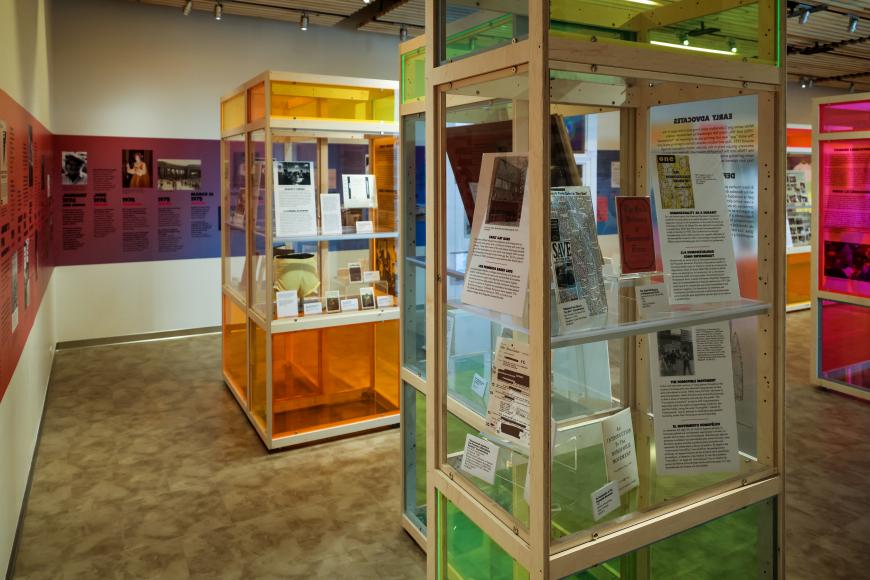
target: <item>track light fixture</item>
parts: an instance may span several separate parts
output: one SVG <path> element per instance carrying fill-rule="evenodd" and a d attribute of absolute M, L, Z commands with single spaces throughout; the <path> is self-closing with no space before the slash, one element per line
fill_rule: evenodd
<path fill-rule="evenodd" d="M 307 31 L 309 26 L 309 17 L 307 13 L 303 13 L 300 19 L 300 30 L 305 31 Z"/>
<path fill-rule="evenodd" d="M 808 81 L 807 77 L 801 77 L 800 80 L 800 86 L 803 90 L 804 89 L 808 87 Z"/>
<path fill-rule="evenodd" d="M 805 8 L 801 13 L 799 20 L 800 24 L 803 25 L 807 24 L 811 14 L 811 10 L 809 8 Z"/>
<path fill-rule="evenodd" d="M 191 12 L 192 10 L 193 4 L 192 0 L 186 0 L 183 7 L 183 14 L 184 16 L 188 16 Z"/>
<path fill-rule="evenodd" d="M 216 20 L 220 21 L 222 18 L 223 14 L 223 10 L 222 3 L 219 1 L 215 3 L 214 10 L 214 16 Z"/>
<path fill-rule="evenodd" d="M 404 24 L 400 26 L 399 33 L 399 37 L 401 42 L 405 42 L 408 38 L 408 30 L 407 28 Z"/>
<path fill-rule="evenodd" d="M 856 33 L 859 23 L 859 18 L 855 15 L 849 15 L 849 22 L 848 29 L 850 33 Z"/>
<path fill-rule="evenodd" d="M 732 38 L 728 38 L 728 44 L 730 52 L 734 53 L 738 53 L 738 48 L 736 42 L 736 40 Z"/>
<path fill-rule="evenodd" d="M 855 92 L 856 88 L 854 81 L 849 84 L 849 87 L 848 92 L 851 94 Z"/>
<path fill-rule="evenodd" d="M 689 36 L 688 33 L 684 33 L 680 35 L 680 40 L 681 44 L 685 46 L 689 46 L 690 42 Z"/>

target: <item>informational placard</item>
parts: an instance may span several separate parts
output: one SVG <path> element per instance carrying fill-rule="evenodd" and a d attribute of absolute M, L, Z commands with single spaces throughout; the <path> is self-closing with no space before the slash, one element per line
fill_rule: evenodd
<path fill-rule="evenodd" d="M 276 292 L 276 306 L 278 318 L 294 317 L 298 316 L 299 309 L 298 292 L 299 291 L 294 290 L 290 291 L 280 291 Z"/>
<path fill-rule="evenodd" d="M 377 308 L 386 308 L 394 306 L 394 297 L 391 295 L 378 295 L 377 298 Z"/>
<path fill-rule="evenodd" d="M 650 200 L 648 197 L 639 197 L 617 196 L 616 201 L 621 268 L 623 274 L 650 272 L 656 271 L 656 260 Z"/>
<path fill-rule="evenodd" d="M 739 300 L 740 291 L 731 233 L 730 219 L 726 203 L 721 157 L 714 154 L 694 154 L 690 155 L 657 155 L 655 165 L 659 183 L 656 207 L 664 268 L 670 279 L 669 291 L 672 304 L 698 304 Z"/>
<path fill-rule="evenodd" d="M 739 468 L 737 426 L 729 322 L 724 322 L 682 329 L 669 329 L 650 334 L 651 387 L 655 428 L 657 474 L 662 475 L 685 475 L 713 472 L 736 472 Z"/>
<path fill-rule="evenodd" d="M 344 206 L 347 208 L 359 209 L 364 208 L 377 208 L 377 191 L 376 176 L 367 174 L 366 175 L 344 174 L 342 177 L 342 183 L 344 199 Z"/>
<path fill-rule="evenodd" d="M 313 163 L 306 161 L 274 161 L 273 172 L 275 219 L 275 236 L 282 237 L 313 235 L 317 234 L 317 215 L 315 199 L 315 188 L 313 180 Z"/>
<path fill-rule="evenodd" d="M 495 359 L 490 380 L 486 419 L 486 425 L 493 434 L 529 446 L 529 362 L 530 356 L 529 345 L 500 337 L 497 342 Z"/>
<path fill-rule="evenodd" d="M 370 271 L 363 271 L 363 282 L 368 283 L 376 282 L 380 281 L 380 272 L 376 270 Z"/>
<path fill-rule="evenodd" d="M 355 223 L 357 234 L 370 233 L 374 233 L 374 222 L 369 220 L 362 220 Z"/>
<path fill-rule="evenodd" d="M 460 465 L 460 470 L 476 477 L 492 485 L 495 483 L 496 471 L 499 451 L 499 447 L 493 443 L 484 439 L 475 436 L 471 434 L 467 434 L 462 459 Z"/>
<path fill-rule="evenodd" d="M 608 514 L 611 513 L 620 507 L 620 491 L 616 481 L 611 481 L 591 494 L 593 517 L 594 521 L 599 521 Z"/>
<path fill-rule="evenodd" d="M 347 311 L 355 311 L 359 310 L 359 300 L 356 298 L 349 298 L 340 300 L 340 309 L 342 312 Z"/>
<path fill-rule="evenodd" d="M 638 486 L 639 482 L 634 436 L 632 422 L 631 410 L 626 408 L 611 416 L 604 419 L 601 424 L 607 476 L 610 481 L 617 483 L 618 494 L 624 494 Z"/>
<path fill-rule="evenodd" d="M 51 164 L 52 183 L 60 184 L 60 203 L 55 206 L 53 248 L 58 265 L 76 265 L 220 257 L 220 149 L 218 140 L 151 139 L 79 136 L 57 136 L 54 140 L 55 161 Z"/>
<path fill-rule="evenodd" d="M 321 206 L 321 225 L 323 234 L 331 235 L 342 234 L 343 232 L 341 213 L 341 195 L 337 194 L 320 194 Z"/>
<path fill-rule="evenodd" d="M 476 373 L 474 373 L 471 384 L 471 389 L 478 397 L 484 398 L 487 386 L 487 381 L 483 377 Z"/>
<path fill-rule="evenodd" d="M 305 299 L 303 303 L 303 311 L 305 315 L 315 315 L 322 314 L 323 310 L 323 304 L 319 298 L 311 298 L 309 299 Z"/>
<path fill-rule="evenodd" d="M 468 262 L 461 299 L 464 303 L 520 317 L 524 315 L 528 283 L 528 200 L 526 179 L 528 160 L 527 155 L 509 154 L 483 154 L 481 174 L 475 207 Z"/>

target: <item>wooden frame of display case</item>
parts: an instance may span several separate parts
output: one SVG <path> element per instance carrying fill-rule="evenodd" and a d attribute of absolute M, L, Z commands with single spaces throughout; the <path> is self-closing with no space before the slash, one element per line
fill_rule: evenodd
<path fill-rule="evenodd" d="M 849 308 L 855 308 L 865 313 L 870 313 L 870 297 L 846 291 L 834 291 L 820 288 L 820 269 L 824 271 L 824 253 L 820 246 L 825 240 L 825 235 L 821 228 L 820 213 L 822 206 L 822 182 L 821 167 L 823 154 L 821 147 L 826 142 L 845 140 L 863 140 L 870 144 L 870 130 L 854 131 L 822 131 L 821 116 L 822 107 L 839 103 L 870 103 L 870 93 L 840 95 L 813 99 L 812 147 L 813 183 L 811 286 L 812 333 L 811 340 L 810 382 L 821 387 L 870 401 L 870 389 L 822 376 L 823 355 L 822 351 L 826 339 L 823 335 L 823 323 L 820 305 L 826 301 L 832 301 Z M 830 344 L 835 344 L 843 351 L 849 344 L 867 351 L 868 326 L 853 314 L 847 315 L 839 329 L 844 336 L 827 339 Z M 870 357 L 862 361 L 864 381 L 869 373 Z M 870 315 L 864 313 L 864 321 L 870 320 Z"/>
<path fill-rule="evenodd" d="M 374 266 L 375 240 L 399 240 L 397 214 L 391 229 L 376 228 L 373 233 L 357 233 L 343 223 L 343 234 L 324 234 L 320 228 L 320 194 L 338 186 L 330 185 L 329 150 L 330 141 L 368 145 L 366 164 L 376 174 L 375 141 L 395 138 L 398 133 L 396 96 L 399 84 L 393 81 L 265 71 L 221 98 L 222 178 L 222 269 L 222 295 L 224 314 L 224 380 L 268 450 L 283 448 L 399 424 L 398 289 L 391 306 L 315 315 L 277 318 L 274 291 L 273 247 L 277 241 L 289 246 L 303 242 L 314 245 L 321 289 L 325 288 L 324 258 L 331 242 L 369 241 L 369 256 Z M 278 407 L 273 379 L 274 339 L 305 331 L 317 332 L 317 371 L 310 384 L 324 385 L 327 331 L 352 326 L 354 336 L 371 335 L 360 342 L 371 345 L 368 394 L 359 396 L 389 398 L 389 410 L 277 431 L 273 420 Z M 313 146 L 316 156 L 314 176 L 318 228 L 316 234 L 279 238 L 275 236 L 272 171 L 275 142 L 305 142 Z M 244 230 L 244 253 L 232 253 L 228 221 L 232 195 L 242 195 L 243 217 L 231 226 Z M 378 376 L 377 347 L 391 341 L 378 338 L 395 334 L 395 343 L 386 352 L 395 352 L 395 369 Z M 229 141 L 243 142 L 244 171 L 235 174 L 224 145 Z M 312 395 L 298 401 L 284 400 L 280 402 L 289 410 L 329 405 L 327 396 Z M 395 375 L 395 397 L 381 394 L 375 386 L 376 380 Z M 262 148 L 262 183 L 254 184 L 254 135 L 258 146 Z M 232 259 L 244 260 L 244 268 L 236 286 L 227 279 Z M 287 114 L 273 109 L 273 92 L 285 86 Z M 227 361 L 231 357 L 246 369 L 232 376 Z M 265 383 L 264 392 L 254 397 L 255 380 Z M 238 193 L 231 191 L 231 178 L 243 182 Z M 388 177 L 395 188 L 395 158 L 388 165 L 394 175 Z M 256 237 L 262 240 L 262 253 L 256 254 Z M 378 208 L 366 210 L 378 222 Z M 239 348 L 241 332 L 245 334 L 244 353 Z M 395 262 L 397 287 L 401 265 Z M 257 225 L 257 209 L 262 213 L 262 223 Z M 255 291 L 267 297 L 258 303 Z M 383 331 L 385 324 L 395 326 L 395 330 Z M 236 341 L 229 342 L 235 329 Z M 258 339 L 260 351 L 253 350 Z M 292 381 L 303 380 L 296 374 Z"/>
<path fill-rule="evenodd" d="M 527 10 L 527 38 L 509 38 L 503 45 L 459 59 L 439 62 L 444 1 L 426 0 L 426 124 L 427 234 L 426 336 L 427 440 L 428 578 L 462 578 L 448 563 L 445 503 L 454 505 L 515 563 L 514 578 L 560 578 L 582 571 L 761 501 L 783 498 L 784 324 L 785 305 L 784 69 L 776 64 L 784 49 L 785 1 L 759 1 L 759 27 L 769 41 L 758 50 L 772 65 L 704 56 L 632 43 L 566 37 L 549 30 L 551 3 L 545 0 L 501 4 L 477 3 L 498 10 Z M 631 520 L 599 524 L 557 543 L 551 539 L 551 511 L 550 270 L 547 244 L 549 220 L 549 164 L 550 69 L 642 80 L 623 114 L 622 191 L 647 197 L 647 116 L 638 113 L 655 104 L 668 104 L 741 95 L 758 96 L 758 264 L 756 301 L 731 311 L 710 311 L 683 319 L 684 326 L 756 316 L 758 336 L 757 381 L 757 454 L 763 468 L 634 514 Z M 490 498 L 446 462 L 446 425 L 450 404 L 447 398 L 445 336 L 447 269 L 445 241 L 446 92 L 515 75 L 527 75 L 528 166 L 530 265 L 528 296 L 528 340 L 530 348 L 530 434 L 528 528 L 521 527 Z M 637 341 L 628 345 L 635 357 L 627 360 L 634 414 L 645 416 L 649 399 L 643 388 L 647 362 L 641 356 L 645 333 L 679 326 L 673 321 L 605 329 L 571 338 L 577 342 L 636 336 Z M 771 518 L 766 572 L 780 578 L 783 573 L 783 513 L 781 502 Z M 660 8 L 662 19 L 688 18 L 718 6 L 747 4 L 739 2 L 705 4 L 685 1 Z M 648 422 L 635 420 L 637 440 L 652 434 L 640 432 Z"/>

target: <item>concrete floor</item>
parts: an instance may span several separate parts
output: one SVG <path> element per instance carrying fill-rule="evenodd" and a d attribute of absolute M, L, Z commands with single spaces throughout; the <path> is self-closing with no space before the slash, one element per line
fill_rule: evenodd
<path fill-rule="evenodd" d="M 21 579 L 355 578 L 424 578 L 425 557 L 399 526 L 400 484 L 399 432 L 394 430 L 268 455 L 220 379 L 219 335 L 58 352 L 48 398 L 45 422 L 14 578 Z M 788 579 L 867 579 L 870 568 L 870 433 L 870 405 L 807 386 L 809 314 L 799 313 L 788 316 L 789 341 L 787 411 L 786 559 Z"/>

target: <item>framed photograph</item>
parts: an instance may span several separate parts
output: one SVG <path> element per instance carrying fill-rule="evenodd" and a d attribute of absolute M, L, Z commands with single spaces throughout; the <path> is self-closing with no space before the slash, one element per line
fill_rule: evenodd
<path fill-rule="evenodd" d="M 340 312 L 341 309 L 340 304 L 340 291 L 326 291 L 326 313 Z"/>
<path fill-rule="evenodd" d="M 153 176 L 153 155 L 151 150 L 141 150 L 131 149 L 122 151 L 122 185 L 124 189 L 149 189 L 153 187 L 152 174 Z"/>
<path fill-rule="evenodd" d="M 363 282 L 361 264 L 357 262 L 353 262 L 347 264 L 350 282 L 354 283 Z"/>
<path fill-rule="evenodd" d="M 375 296 L 373 287 L 361 287 L 360 290 L 360 299 L 362 306 L 363 310 L 375 308 Z"/>

